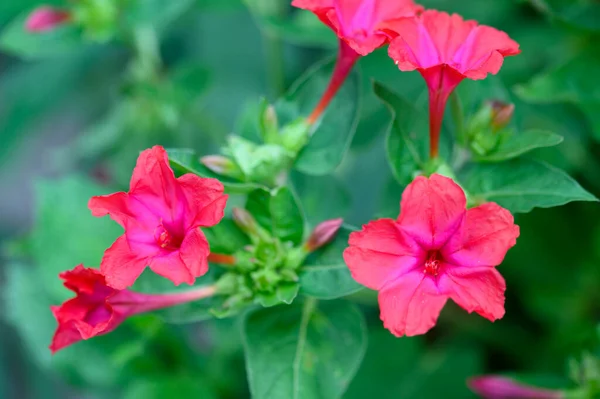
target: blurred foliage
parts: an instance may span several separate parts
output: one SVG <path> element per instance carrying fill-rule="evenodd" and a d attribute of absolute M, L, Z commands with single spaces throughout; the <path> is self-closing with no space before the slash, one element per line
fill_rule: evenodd
<path fill-rule="evenodd" d="M 164 323 L 160 320 L 205 319 L 206 307 L 134 317 L 112 334 L 82 342 L 52 357 L 47 349 L 55 323 L 48 309 L 69 297 L 56 275 L 82 262 L 97 267 L 103 251 L 122 231 L 111 221 L 90 217 L 86 204 L 91 195 L 125 189 L 138 152 L 155 144 L 192 150 L 186 153 L 170 153 L 177 172 L 202 168 L 197 156 L 215 154 L 230 132 L 245 137 L 258 99 L 265 97 L 292 120 L 299 112 L 276 101 L 304 72 L 334 53 L 335 36 L 308 13 L 290 9 L 288 0 L 264 1 L 218 0 L 130 1 L 119 15 L 121 30 L 107 32 L 96 19 L 89 30 L 67 26 L 42 37 L 24 33 L 22 26 L 26 15 L 39 4 L 37 0 L 5 0 L 0 3 L 0 199 L 0 237 L 3 241 L 0 377 L 0 398 L 196 398 L 240 398 L 262 393 L 266 383 L 251 376 L 248 388 L 244 367 L 242 329 L 246 339 L 260 340 L 261 325 L 273 321 L 282 325 L 276 332 L 292 353 L 297 318 L 286 325 L 287 308 L 277 308 L 281 319 L 254 311 L 242 319 L 211 320 L 183 326 Z M 369 335 L 365 357 L 343 398 L 469 398 L 464 379 L 475 374 L 512 371 L 538 375 L 543 382 L 567 375 L 567 359 L 598 347 L 596 329 L 600 316 L 600 210 L 596 204 L 584 202 L 517 215 L 522 234 L 500 269 L 508 282 L 506 316 L 495 324 L 450 305 L 442 313 L 438 326 L 425 337 L 397 339 L 381 328 L 374 293 L 364 290 L 350 295 L 367 317 L 366 331 L 359 320 L 337 320 L 336 306 L 355 306 L 344 302 L 323 302 L 325 307 L 307 316 L 308 330 L 328 336 L 319 323 L 347 323 L 349 338 L 356 338 L 356 353 L 344 353 L 334 346 L 323 351 L 331 356 L 333 370 L 305 370 L 322 374 L 325 384 L 300 397 L 318 397 L 321 388 L 337 393 L 350 376 L 365 341 L 355 337 Z M 498 77 L 461 84 L 458 91 L 466 118 L 473 117 L 485 98 L 515 102 L 514 135 L 540 130 L 564 137 L 562 144 L 548 146 L 526 143 L 532 150 L 523 161 L 537 173 L 538 179 L 518 183 L 524 189 L 502 203 L 516 212 L 530 210 L 525 193 L 543 178 L 557 184 L 554 194 L 570 190 L 585 198 L 578 184 L 554 168 L 562 168 L 595 196 L 600 196 L 600 80 L 595 77 L 600 67 L 600 3 L 590 0 L 521 0 L 485 2 L 474 0 L 422 0 L 425 6 L 455 12 L 506 31 L 521 45 L 522 55 L 507 59 Z M 339 120 L 348 136 L 337 143 L 336 153 L 323 161 L 322 170 L 335 170 L 332 176 L 307 176 L 305 165 L 316 162 L 309 152 L 301 158 L 290 180 L 311 227 L 326 218 L 343 216 L 347 224 L 359 226 L 376 216 L 397 216 L 401 187 L 413 171 L 400 168 L 391 171 L 383 154 L 394 156 L 394 144 L 405 137 L 402 124 L 395 124 L 390 135 L 390 107 L 397 111 L 402 103 L 423 110 L 427 99 L 424 85 L 418 73 L 399 73 L 384 48 L 361 60 L 347 90 L 360 94 L 360 109 L 353 93 L 338 100 L 347 115 Z M 316 268 L 328 259 L 326 252 L 318 262 L 309 260 L 304 273 L 319 273 Z M 320 277 L 342 282 L 348 293 L 355 290 L 345 275 Z M 396 97 L 382 102 L 382 90 L 372 90 L 373 79 Z M 541 193 L 547 206 L 560 204 L 562 199 Z M 479 187 L 474 177 L 471 184 L 482 197 L 490 187 Z M 302 307 L 296 302 L 288 312 L 302 314 Z M 446 126 L 456 123 L 451 112 L 446 112 Z M 238 192 L 249 192 L 259 186 L 241 186 Z M 309 344 L 304 358 L 316 353 Z M 46 4 L 65 5 L 61 0 L 49 0 Z M 360 117 L 356 126 L 352 116 L 356 109 Z M 506 180 L 517 181 L 519 176 L 504 175 Z M 252 365 L 277 372 L 267 364 Z M 323 86 L 324 80 L 309 83 Z"/>

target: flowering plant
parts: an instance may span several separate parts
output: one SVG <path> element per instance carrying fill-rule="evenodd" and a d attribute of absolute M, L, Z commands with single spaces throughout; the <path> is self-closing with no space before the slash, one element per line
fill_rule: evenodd
<path fill-rule="evenodd" d="M 40 5 L 14 21 L 0 39 L 4 48 L 33 59 L 109 50 L 113 46 L 133 48 L 114 107 L 106 117 L 59 153 L 59 171 L 79 171 L 70 177 L 37 185 L 37 227 L 25 238 L 6 247 L 9 259 L 7 318 L 33 345 L 48 344 L 37 365 L 65 373 L 66 380 L 94 392 L 118 392 L 128 398 L 153 397 L 353 398 L 391 385 L 382 369 L 426 370 L 440 360 L 425 342 L 452 343 L 443 354 L 458 363 L 472 348 L 459 342 L 474 340 L 482 347 L 497 345 L 505 355 L 520 324 L 503 323 L 520 309 L 511 292 L 525 289 L 517 271 L 545 277 L 545 258 L 532 238 L 544 233 L 524 215 L 536 208 L 554 208 L 573 202 L 596 211 L 598 199 L 565 171 L 540 159 L 536 150 L 558 146 L 564 137 L 522 119 L 530 107 L 504 88 L 501 75 L 530 50 L 500 29 L 408 0 L 309 0 L 245 2 L 261 30 L 268 62 L 271 96 L 246 104 L 230 135 L 216 121 L 233 119 L 232 95 L 249 82 L 234 77 L 248 66 L 241 48 L 229 49 L 225 24 L 218 29 L 218 56 L 236 56 L 219 82 L 219 102 L 207 88 L 210 67 L 175 64 L 167 28 L 196 6 L 184 0 L 158 5 L 143 1 L 81 0 L 52 6 Z M 462 368 L 452 362 L 431 380 L 455 371 L 449 386 L 458 386 L 457 399 L 471 390 L 484 398 L 587 398 L 600 393 L 597 357 L 588 354 L 572 364 L 575 384 L 546 387 L 505 376 L 484 375 L 481 366 Z M 286 40 L 337 47 L 337 54 L 310 67 L 296 60 L 296 69 L 307 70 L 285 91 L 284 46 Z M 402 379 L 380 397 L 410 397 L 410 379 Z M 549 88 L 540 77 L 516 90 L 524 98 Z M 29 311 L 24 299 L 33 296 L 40 310 L 33 327 L 18 316 Z M 237 376 L 242 351 L 248 384 L 242 388 L 228 383 Z M 206 1 L 206 21 L 226 3 Z M 428 392 L 428 380 L 413 397 L 444 397 Z M 201 92 L 215 101 L 197 107 Z M 385 358 L 397 349 L 405 360 Z M 534 323 L 521 326 L 534 335 Z M 361 152 L 376 155 L 357 160 Z M 350 208 L 350 196 L 360 199 Z"/>

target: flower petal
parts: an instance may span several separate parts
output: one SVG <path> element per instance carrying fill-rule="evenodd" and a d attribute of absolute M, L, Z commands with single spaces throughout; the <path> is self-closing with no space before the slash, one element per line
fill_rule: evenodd
<path fill-rule="evenodd" d="M 129 208 L 129 201 L 128 194 L 124 192 L 119 192 L 108 195 L 95 196 L 90 199 L 88 203 L 88 207 L 91 211 L 93 216 L 100 217 L 107 215 L 113 220 L 123 227 L 125 228 L 127 223 L 135 218 Z"/>
<path fill-rule="evenodd" d="M 427 333 L 435 324 L 448 297 L 439 293 L 433 279 L 419 271 L 414 271 L 401 277 L 396 281 L 385 286 L 379 293 L 379 304 L 381 312 L 380 317 L 384 323 L 384 327 L 388 329 L 395 335 L 399 337 L 404 335 L 411 336 Z"/>
<path fill-rule="evenodd" d="M 203 226 L 213 226 L 220 222 L 224 215 L 224 211 L 228 197 L 224 192 L 224 185 L 216 179 L 208 178 L 204 178 L 191 174 L 186 174 L 176 179 L 180 185 L 188 204 L 189 210 L 185 215 L 186 220 L 185 223 L 187 228 Z"/>
<path fill-rule="evenodd" d="M 466 198 L 462 189 L 450 179 L 434 173 L 429 179 L 422 176 L 417 177 L 412 183 L 408 185 L 403 194 L 401 204 L 401 213 L 398 220 L 401 228 L 427 249 L 438 249 L 452 236 L 463 220 L 466 210 Z"/>
<path fill-rule="evenodd" d="M 495 268 L 479 268 L 475 269 L 465 268 L 449 268 L 447 272 L 439 279 L 439 287 L 455 302 L 470 313 L 474 311 L 486 318 L 492 321 L 502 318 L 505 312 L 504 307 L 506 285 L 504 279 Z"/>
<path fill-rule="evenodd" d="M 83 339 L 80 332 L 75 326 L 75 321 L 70 321 L 65 323 L 60 323 L 53 337 L 49 349 L 54 353 Z M 52 310 L 54 311 L 54 307 Z"/>
<path fill-rule="evenodd" d="M 152 214 L 154 219 L 163 220 L 170 224 L 176 223 L 182 219 L 184 208 L 183 194 L 170 167 L 167 154 L 163 147 L 159 146 L 155 146 L 150 149 L 143 151 L 139 156 L 131 178 L 129 195 L 139 201 L 136 213 L 138 216 L 148 213 Z"/>
<path fill-rule="evenodd" d="M 140 257 L 131 251 L 125 235 L 122 235 L 114 242 L 112 246 L 105 251 L 100 267 L 101 272 L 105 277 L 107 285 L 115 289 L 124 289 L 132 285 L 141 274 L 148 263 L 146 258 Z"/>
<path fill-rule="evenodd" d="M 478 267 L 491 267 L 499 265 L 503 260 L 508 250 L 516 244 L 516 239 L 519 235 L 519 227 L 514 224 L 514 219 L 511 213 L 495 203 L 487 203 L 468 210 L 463 225 L 441 250 L 445 260 L 457 266 Z"/>
<path fill-rule="evenodd" d="M 343 255 L 345 262 L 349 268 L 354 279 L 358 282 L 372 289 L 378 290 L 388 282 L 396 279 L 400 276 L 418 267 L 425 255 L 424 251 L 406 234 L 401 231 L 393 219 L 380 219 L 363 226 L 361 231 L 350 233 L 349 246 L 345 251 Z"/>

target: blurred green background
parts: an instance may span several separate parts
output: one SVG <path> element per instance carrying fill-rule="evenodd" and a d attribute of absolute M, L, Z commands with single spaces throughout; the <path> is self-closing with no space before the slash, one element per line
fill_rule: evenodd
<path fill-rule="evenodd" d="M 85 204 L 91 195 L 113 192 L 126 186 L 138 152 L 155 144 L 192 148 L 204 155 L 216 153 L 228 134 L 239 130 L 262 96 L 273 102 L 312 64 L 335 53 L 336 37 L 307 12 L 292 9 L 286 0 L 207 0 L 147 1 L 122 22 L 134 33 L 115 38 L 102 27 L 82 33 L 71 31 L 42 40 L 20 37 L 18 31 L 27 13 L 40 4 L 35 0 L 3 0 L 0 4 L 0 237 L 3 249 L 0 267 L 2 302 L 0 324 L 0 398 L 238 398 L 249 397 L 237 318 L 184 325 L 164 324 L 153 315 L 135 317 L 112 334 L 75 345 L 52 358 L 47 347 L 55 325 L 48 307 L 70 297 L 55 276 L 79 263 L 97 267 L 103 251 L 120 232 L 110 221 L 91 218 Z M 507 281 L 506 317 L 492 324 L 451 304 L 443 311 L 437 327 L 424 337 L 396 339 L 381 327 L 374 294 L 365 292 L 353 298 L 368 316 L 369 346 L 364 362 L 343 398 L 472 398 L 465 384 L 466 377 L 483 373 L 512 372 L 533 378 L 550 387 L 567 385 L 567 359 L 596 347 L 596 326 L 600 315 L 600 209 L 596 203 L 573 203 L 559 208 L 541 209 L 516 217 L 522 234 L 500 269 Z M 566 139 L 560 146 L 536 151 L 535 156 L 564 169 L 592 193 L 600 197 L 600 5 L 599 1 L 526 0 L 422 0 L 423 5 L 460 14 L 505 31 L 521 45 L 522 55 L 507 59 L 499 75 L 482 82 L 464 82 L 460 93 L 514 101 L 518 128 L 538 128 L 558 133 Z M 383 154 L 388 112 L 371 91 L 371 78 L 384 83 L 409 100 L 423 102 L 426 87 L 418 73 L 400 73 L 382 48 L 359 62 L 364 87 L 360 122 L 350 150 L 332 178 L 297 178 L 314 219 L 343 216 L 348 224 L 360 225 L 378 216 L 397 213 L 400 193 Z"/>

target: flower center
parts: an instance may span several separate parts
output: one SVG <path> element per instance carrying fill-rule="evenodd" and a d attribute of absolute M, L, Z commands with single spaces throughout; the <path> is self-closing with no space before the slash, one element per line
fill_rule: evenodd
<path fill-rule="evenodd" d="M 169 249 L 173 250 L 178 248 L 182 242 L 177 237 L 173 235 L 161 224 L 155 230 L 154 234 L 156 242 L 161 248 L 165 249 Z"/>
<path fill-rule="evenodd" d="M 427 256 L 426 259 L 423 272 L 426 274 L 433 276 L 437 276 L 440 270 L 442 262 L 440 253 L 437 251 L 430 251 Z"/>

